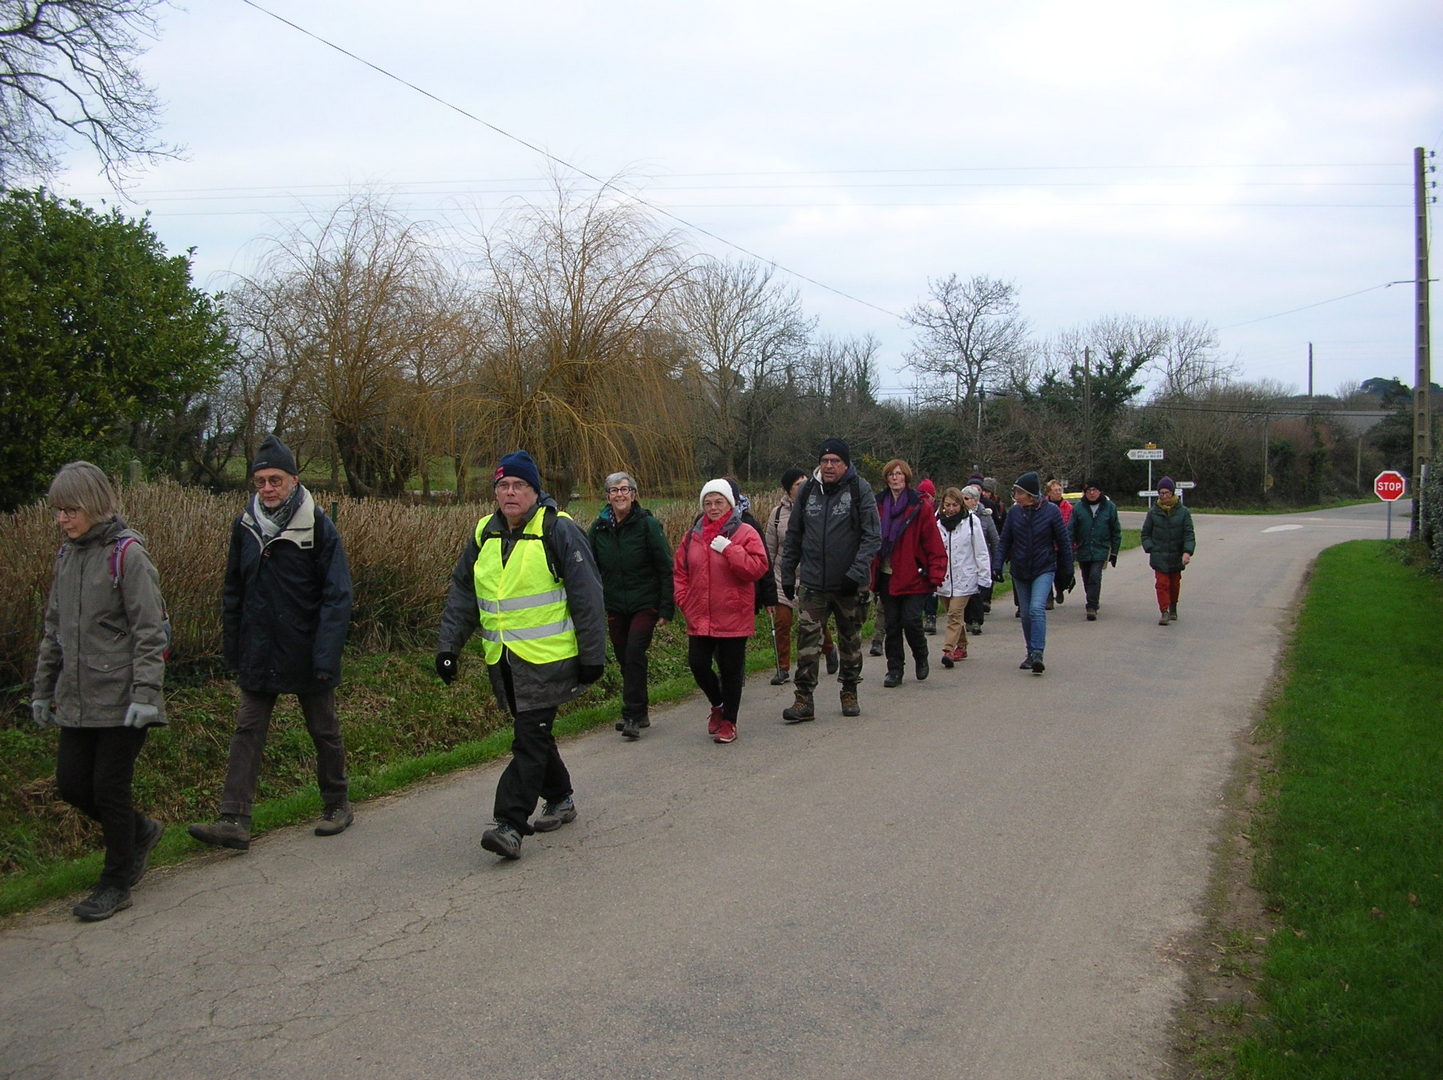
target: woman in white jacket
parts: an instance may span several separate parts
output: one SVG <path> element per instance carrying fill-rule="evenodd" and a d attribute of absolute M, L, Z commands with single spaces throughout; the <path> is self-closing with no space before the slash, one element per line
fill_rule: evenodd
<path fill-rule="evenodd" d="M 989 550 L 982 524 L 976 513 L 966 511 L 960 492 L 955 488 L 949 488 L 944 492 L 937 525 L 947 557 L 947 573 L 936 594 L 947 604 L 947 620 L 942 653 L 943 667 L 950 668 L 968 655 L 964 615 L 968 599 L 992 582 Z"/>

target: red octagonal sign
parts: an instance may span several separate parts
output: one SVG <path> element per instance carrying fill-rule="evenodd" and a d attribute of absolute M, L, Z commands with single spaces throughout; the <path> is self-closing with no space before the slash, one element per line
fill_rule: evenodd
<path fill-rule="evenodd" d="M 1374 491 L 1378 498 L 1385 501 L 1396 501 L 1403 497 L 1406 487 L 1406 480 L 1399 472 L 1392 470 L 1386 470 L 1377 475 L 1374 482 Z"/>

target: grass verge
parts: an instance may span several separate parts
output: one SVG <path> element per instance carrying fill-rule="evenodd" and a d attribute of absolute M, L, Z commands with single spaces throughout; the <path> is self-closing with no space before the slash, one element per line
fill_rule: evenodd
<path fill-rule="evenodd" d="M 1218 847 L 1221 870 L 1212 895 L 1216 909 L 1197 955 L 1191 1005 L 1182 1021 L 1189 1076 L 1270 1080 L 1436 1080 L 1443 1075 L 1443 734 L 1435 679 L 1443 611 L 1443 585 L 1399 560 L 1402 545 L 1360 540 L 1325 550 L 1313 570 L 1275 693 L 1248 748 L 1234 793 L 1241 808 L 1238 825 Z"/>

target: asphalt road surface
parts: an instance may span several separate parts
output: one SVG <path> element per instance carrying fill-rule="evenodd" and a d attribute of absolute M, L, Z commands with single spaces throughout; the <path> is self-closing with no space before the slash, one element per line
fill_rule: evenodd
<path fill-rule="evenodd" d="M 1179 623 L 1160 628 L 1145 556 L 1135 549 L 1105 574 L 1100 621 L 1084 622 L 1081 588 L 1050 615 L 1045 676 L 1021 672 L 1022 635 L 1006 601 L 997 605 L 966 661 L 947 672 L 934 655 L 931 679 L 883 690 L 881 660 L 867 659 L 860 719 L 841 718 L 834 682 L 819 686 L 817 722 L 782 726 L 792 689 L 748 682 L 735 745 L 712 744 L 701 699 L 654 711 L 653 726 L 633 745 L 608 728 L 564 744 L 581 817 L 557 833 L 526 839 L 519 862 L 501 862 L 478 847 L 500 762 L 358 807 L 356 826 L 334 839 L 296 828 L 264 835 L 246 854 L 220 853 L 150 872 L 130 909 L 103 923 L 82 924 L 62 904 L 9 921 L 0 933 L 0 1075 L 18 1078 L 646 1078 L 932 1078 L 1074 1080 L 1167 1077 L 1169 1019 L 1185 988 L 1177 946 L 1198 927 L 1223 795 L 1237 744 L 1271 675 L 1306 568 L 1323 546 L 1385 534 L 1383 506 L 1283 517 L 1196 515 L 1198 555 L 1184 576 Z"/>

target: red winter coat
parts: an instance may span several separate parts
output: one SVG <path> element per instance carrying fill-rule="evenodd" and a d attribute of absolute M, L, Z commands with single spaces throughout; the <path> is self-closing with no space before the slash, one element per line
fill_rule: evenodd
<path fill-rule="evenodd" d="M 702 540 L 702 520 L 689 530 L 677 548 L 674 563 L 674 593 L 676 606 L 684 613 L 688 635 L 712 637 L 750 637 L 755 631 L 755 582 L 768 573 L 770 564 L 761 538 L 757 531 L 734 515 L 721 532 L 733 542 L 720 554 Z"/>
<path fill-rule="evenodd" d="M 946 578 L 948 559 L 930 504 L 924 499 L 909 511 L 910 515 L 891 552 L 890 559 L 892 570 L 889 589 L 891 595 L 927 594 L 935 591 Z M 876 590 L 881 570 L 881 554 L 872 563 L 871 587 Z"/>

